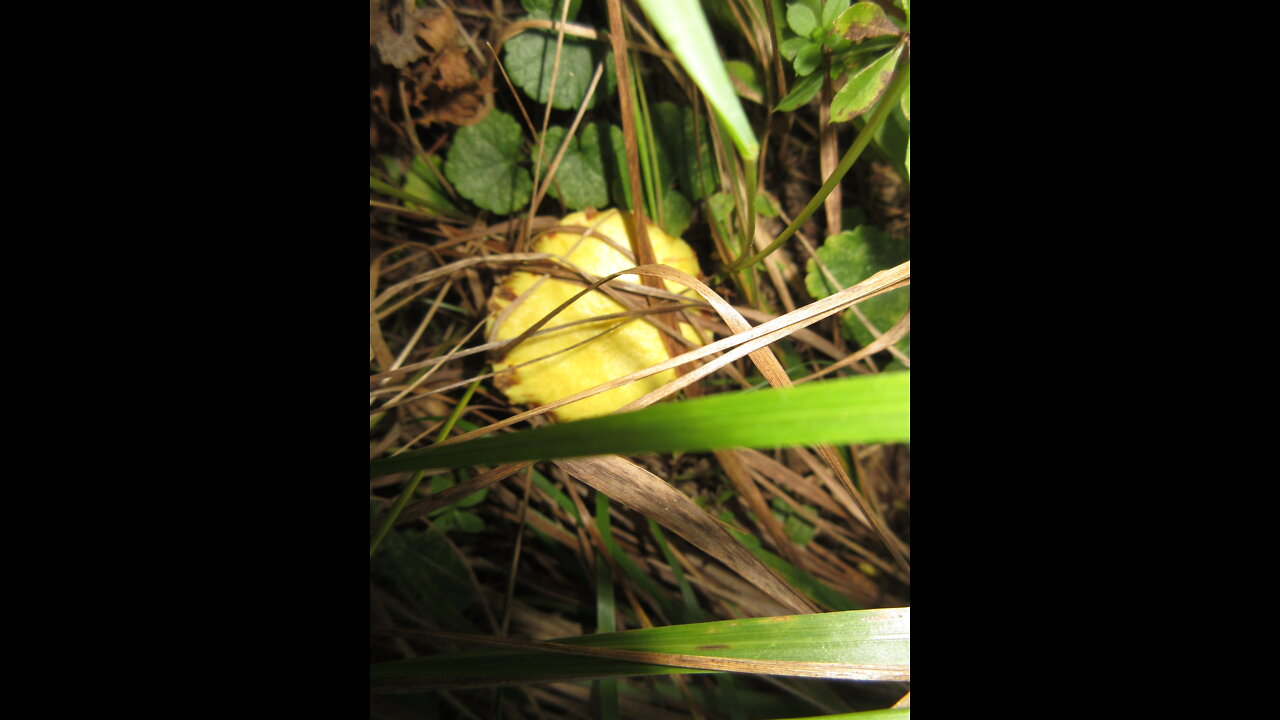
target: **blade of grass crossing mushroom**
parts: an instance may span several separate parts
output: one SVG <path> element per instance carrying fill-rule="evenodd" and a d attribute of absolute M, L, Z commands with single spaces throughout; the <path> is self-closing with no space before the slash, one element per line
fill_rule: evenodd
<path fill-rule="evenodd" d="M 909 552 L 905 546 L 869 508 L 838 456 L 830 446 L 819 443 L 817 447 L 819 454 L 835 473 L 837 478 L 852 498 L 860 520 L 875 530 L 902 568 L 909 571 Z M 660 268 L 655 271 L 694 289 L 707 300 L 736 334 L 750 333 L 751 327 L 740 314 L 703 283 L 673 268 Z M 620 412 L 644 407 L 689 385 L 730 361 L 737 352 L 731 352 L 723 357 L 694 370 L 624 406 Z M 775 356 L 766 348 L 750 350 L 751 357 L 764 377 L 775 387 L 792 387 L 793 383 Z M 782 550 L 789 560 L 796 561 L 788 549 Z M 766 528 L 772 533 L 775 529 L 765 519 Z M 788 547 L 783 543 L 779 543 L 780 550 Z"/>
<path fill-rule="evenodd" d="M 721 393 L 676 403 L 659 404 L 635 411 L 479 438 L 459 443 L 445 443 L 370 462 L 370 475 L 443 467 L 463 467 L 510 462 L 649 452 L 686 452 L 738 447 L 771 449 L 777 447 L 837 443 L 905 442 L 910 440 L 909 371 L 850 377 L 786 388 Z"/>
<path fill-rule="evenodd" d="M 826 445 L 818 445 L 818 451 L 834 472 L 852 498 L 860 514 L 859 519 L 876 531 L 904 569 L 909 568 L 906 553 L 901 543 L 868 508 L 844 466 L 834 451 Z M 799 564 L 799 559 L 781 531 L 781 527 L 772 516 L 761 507 L 763 503 L 750 478 L 743 479 L 733 470 L 741 468 L 723 453 L 717 453 L 726 470 L 742 492 L 784 556 L 793 564 Z M 695 290 L 710 303 L 732 331 L 739 334 L 750 332 L 751 327 L 741 315 L 705 284 L 673 268 L 664 268 L 656 271 Z M 657 389 L 622 408 L 623 412 L 645 406 L 709 373 L 726 362 L 725 357 L 689 373 L 670 384 Z M 750 352 L 751 358 L 762 374 L 773 387 L 792 387 L 793 383 L 779 361 L 768 348 L 760 348 Z"/>
<path fill-rule="evenodd" d="M 697 373 L 709 373 L 738 358 L 840 311 L 852 304 L 906 285 L 910 282 L 910 261 L 893 268 L 879 272 L 859 283 L 794 311 L 765 322 L 747 332 L 726 337 L 631 374 L 490 424 L 483 428 L 450 439 L 445 443 L 458 443 L 472 439 L 613 388 L 731 348 L 735 348 L 718 359 L 663 386 L 644 398 L 646 404 L 655 400 L 653 396 L 673 393 L 700 377 Z M 582 294 L 603 283 L 628 272 L 637 274 L 654 273 L 669 275 L 671 270 L 663 265 L 661 270 L 642 266 L 623 271 L 597 281 L 546 317 L 543 322 Z"/>

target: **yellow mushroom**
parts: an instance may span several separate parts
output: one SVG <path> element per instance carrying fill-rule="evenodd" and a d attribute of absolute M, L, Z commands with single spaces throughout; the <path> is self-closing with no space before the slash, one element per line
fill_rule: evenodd
<path fill-rule="evenodd" d="M 669 359 L 658 330 L 643 319 L 625 317 L 580 324 L 527 338 L 493 366 L 498 371 L 546 356 L 553 356 L 496 376 L 495 383 L 513 403 L 535 405 L 551 402 Z M 548 232 L 537 241 L 532 251 L 555 255 L 592 275 L 605 276 L 637 265 L 619 247 L 629 252 L 630 245 L 624 215 L 616 209 L 597 213 L 590 210 L 567 215 L 559 225 L 591 227 L 613 243 L 575 232 Z M 488 301 L 500 325 L 489 330 L 491 340 L 515 338 L 583 288 L 579 284 L 521 271 L 508 276 Z M 675 378 L 672 369 L 559 408 L 551 413 L 559 422 L 606 415 Z M 657 261 L 698 277 L 700 270 L 694 251 L 682 239 L 672 237 L 650 222 L 647 233 Z M 625 308 L 601 292 L 589 292 L 550 320 L 543 330 L 582 320 L 625 312 Z M 694 292 L 670 280 L 665 281 L 667 290 L 696 297 Z M 692 327 L 681 322 L 681 333 L 692 342 L 700 342 Z M 615 326 L 613 331 L 559 354 L 552 354 L 590 339 Z M 622 275 L 621 280 L 640 283 L 637 275 Z M 505 313 L 516 298 L 519 302 Z"/>

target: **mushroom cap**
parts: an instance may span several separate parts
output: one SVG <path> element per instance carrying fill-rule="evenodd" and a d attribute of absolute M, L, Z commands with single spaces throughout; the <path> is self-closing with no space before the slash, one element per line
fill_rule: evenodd
<path fill-rule="evenodd" d="M 658 330 L 643 319 L 623 317 L 585 323 L 528 338 L 493 365 L 498 371 L 533 360 L 538 361 L 496 376 L 495 384 L 515 404 L 543 405 L 667 360 L 668 355 Z M 616 209 L 595 213 L 590 210 L 567 215 L 559 225 L 592 227 L 607 240 L 566 230 L 544 234 L 535 244 L 533 251 L 555 255 L 594 276 L 605 276 L 637 265 L 631 260 L 625 214 Z M 496 327 L 490 327 L 490 340 L 513 339 L 583 289 L 579 284 L 518 270 L 508 276 L 489 299 L 489 309 L 496 311 Z M 606 415 L 677 377 L 674 370 L 668 370 L 567 405 L 550 413 L 560 422 Z M 658 263 L 669 265 L 696 277 L 701 273 L 694 251 L 681 239 L 672 237 L 647 220 L 648 236 Z M 550 320 L 544 329 L 622 312 L 627 309 L 600 291 L 589 292 Z M 702 344 L 692 327 L 680 322 L 681 334 L 692 343 Z M 665 285 L 670 292 L 694 295 L 692 290 L 668 280 Z M 640 283 L 638 275 L 622 275 L 621 280 Z"/>

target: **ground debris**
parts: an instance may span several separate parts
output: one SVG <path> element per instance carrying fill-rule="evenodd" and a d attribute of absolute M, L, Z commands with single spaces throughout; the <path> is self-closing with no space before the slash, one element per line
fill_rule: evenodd
<path fill-rule="evenodd" d="M 425 126 L 435 124 L 470 125 L 482 120 L 488 112 L 484 97 L 493 91 L 491 81 L 476 71 L 463 43 L 458 22 L 453 12 L 447 8 L 423 7 L 406 14 L 401 3 L 393 2 L 389 10 L 374 9 L 370 18 L 370 40 L 382 62 L 395 68 L 404 82 L 406 109 L 415 124 Z"/>

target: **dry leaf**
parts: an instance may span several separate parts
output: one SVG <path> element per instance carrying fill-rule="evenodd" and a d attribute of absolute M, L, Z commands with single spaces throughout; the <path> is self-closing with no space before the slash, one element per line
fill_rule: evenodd
<path fill-rule="evenodd" d="M 389 12 L 376 12 L 371 15 L 371 37 L 383 61 L 399 69 L 403 69 L 426 54 L 426 48 L 418 42 L 417 33 L 430 19 L 441 14 L 440 10 L 428 7 L 415 10 L 407 17 L 403 16 L 403 5 L 397 2 L 393 4 Z"/>
<path fill-rule="evenodd" d="M 444 49 L 435 59 L 434 66 L 437 77 L 435 81 L 436 86 L 443 90 L 450 91 L 465 87 L 476 83 L 476 78 L 466 58 L 466 49 L 459 47 Z"/>
<path fill-rule="evenodd" d="M 553 462 L 575 477 L 615 500 L 654 520 L 726 565 L 793 612 L 810 613 L 819 611 L 812 603 L 793 589 L 725 531 L 708 513 L 667 482 L 620 456 L 612 455 L 586 458 L 559 460 Z"/>
<path fill-rule="evenodd" d="M 440 51 L 454 44 L 458 39 L 458 27 L 456 19 L 451 10 L 445 8 L 438 10 L 430 9 L 435 11 L 421 16 L 422 28 L 417 32 L 418 36 L 434 50 Z"/>

